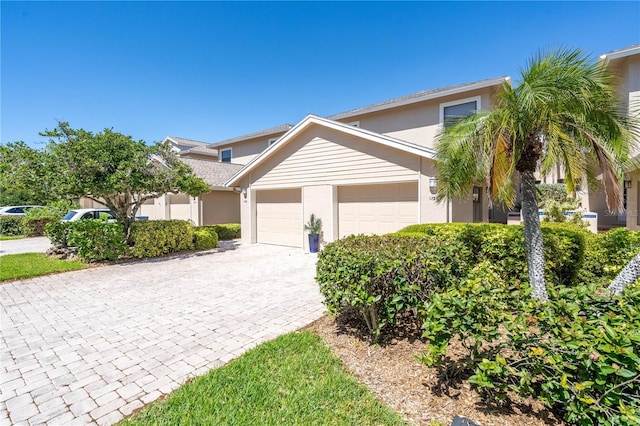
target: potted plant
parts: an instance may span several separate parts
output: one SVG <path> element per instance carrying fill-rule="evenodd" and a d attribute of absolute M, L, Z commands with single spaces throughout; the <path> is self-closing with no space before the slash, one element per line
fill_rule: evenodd
<path fill-rule="evenodd" d="M 304 226 L 304 230 L 309 232 L 309 249 L 311 253 L 317 253 L 319 248 L 319 234 L 321 230 L 322 226 L 322 222 L 320 218 L 315 217 L 312 213 L 309 220 Z"/>

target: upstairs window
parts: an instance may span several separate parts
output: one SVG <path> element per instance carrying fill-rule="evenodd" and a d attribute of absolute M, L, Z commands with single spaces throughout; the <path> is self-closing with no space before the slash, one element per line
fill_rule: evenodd
<path fill-rule="evenodd" d="M 272 145 L 278 141 L 278 138 L 270 138 L 268 141 L 268 147 Z"/>
<path fill-rule="evenodd" d="M 230 163 L 232 158 L 232 149 L 230 148 L 226 149 L 224 149 L 220 151 L 220 155 L 219 160 L 221 162 Z"/>
<path fill-rule="evenodd" d="M 476 113 L 480 108 L 480 97 L 471 98 L 440 104 L 440 117 L 441 121 L 445 127 L 449 127 L 455 124 L 462 119 Z"/>

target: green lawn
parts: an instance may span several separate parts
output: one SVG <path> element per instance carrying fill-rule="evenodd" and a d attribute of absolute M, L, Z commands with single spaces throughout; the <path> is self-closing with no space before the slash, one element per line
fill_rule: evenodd
<path fill-rule="evenodd" d="M 17 236 L 0 236 L 0 241 L 13 240 L 20 239 L 24 239 L 25 237 L 21 235 Z"/>
<path fill-rule="evenodd" d="M 84 269 L 86 265 L 78 261 L 68 261 L 49 258 L 42 253 L 26 253 L 24 254 L 17 254 L 0 256 L 0 281 L 27 278 L 44 275 L 52 273 Z"/>
<path fill-rule="evenodd" d="M 152 404 L 132 417 L 122 421 L 119 425 L 333 425 L 405 425 L 400 415 L 381 403 L 362 385 L 346 372 L 338 358 L 334 356 L 317 335 L 304 331 L 287 334 L 257 347 L 225 366 L 211 371 L 174 391 L 167 399 Z"/>

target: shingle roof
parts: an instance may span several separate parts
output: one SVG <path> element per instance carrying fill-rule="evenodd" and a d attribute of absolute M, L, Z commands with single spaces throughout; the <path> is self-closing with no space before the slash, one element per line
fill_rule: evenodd
<path fill-rule="evenodd" d="M 221 141 L 211 144 L 211 146 L 215 146 L 224 145 L 236 142 L 243 140 L 262 136 L 266 136 L 271 134 L 282 133 L 287 131 L 293 127 L 291 124 L 283 124 L 281 125 L 247 134 L 235 137 Z"/>
<path fill-rule="evenodd" d="M 206 147 L 210 145 L 210 143 L 206 142 L 192 140 L 173 136 L 167 136 L 164 140 L 168 139 L 179 145 L 192 146 L 199 146 Z"/>
<path fill-rule="evenodd" d="M 366 113 L 388 109 L 394 107 L 405 105 L 459 93 L 482 88 L 498 85 L 509 80 L 509 77 L 496 77 L 498 78 L 487 79 L 474 82 L 419 92 L 401 97 L 362 107 L 328 116 L 327 119 L 334 120 L 342 119 Z"/>
<path fill-rule="evenodd" d="M 234 175 L 244 167 L 242 165 L 190 158 L 180 158 L 180 160 L 191 167 L 196 175 L 200 177 L 208 184 L 212 187 L 222 187 L 226 181 L 230 179 Z"/>

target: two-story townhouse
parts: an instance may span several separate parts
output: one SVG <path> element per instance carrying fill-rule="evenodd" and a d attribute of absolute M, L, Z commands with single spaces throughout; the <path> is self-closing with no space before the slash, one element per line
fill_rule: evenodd
<path fill-rule="evenodd" d="M 484 183 L 480 182 L 466 196 L 438 203 L 435 196 L 437 185 L 433 148 L 434 137 L 447 118 L 463 116 L 490 107 L 493 96 L 510 79 L 502 77 L 466 84 L 421 92 L 323 118 L 311 114 L 290 129 L 280 127 L 214 144 L 218 150 L 231 148 L 231 162 L 250 160 L 226 185 L 240 189 L 242 233 L 244 241 L 306 247 L 302 225 L 312 213 L 323 220 L 323 241 L 328 242 L 350 234 L 393 232 L 407 225 L 418 223 L 487 221 L 489 217 Z M 262 152 L 250 151 L 248 146 L 260 147 Z"/>

